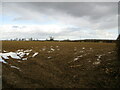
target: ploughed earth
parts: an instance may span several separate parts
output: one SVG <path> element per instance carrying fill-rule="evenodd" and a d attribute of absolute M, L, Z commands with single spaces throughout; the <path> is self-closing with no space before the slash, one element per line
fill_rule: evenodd
<path fill-rule="evenodd" d="M 0 54 L 0 63 L 2 63 L 2 83 L 3 88 L 89 88 L 96 87 L 94 88 L 105 87 L 119 87 L 118 82 L 119 75 L 118 74 L 118 68 L 119 66 L 117 62 L 116 55 L 116 45 L 113 43 L 94 43 L 74 42 L 51 42 L 19 41 L 3 41 L 3 47 Z"/>

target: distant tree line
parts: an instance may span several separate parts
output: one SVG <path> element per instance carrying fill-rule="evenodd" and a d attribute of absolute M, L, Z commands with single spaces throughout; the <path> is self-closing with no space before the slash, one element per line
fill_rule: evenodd
<path fill-rule="evenodd" d="M 13 39 L 10 39 L 10 41 L 35 41 L 37 39 L 29 38 L 17 38 Z"/>
<path fill-rule="evenodd" d="M 10 39 L 10 41 L 42 41 L 38 39 L 37 39 L 30 37 L 32 38 L 20 38 Z M 50 36 L 49 39 L 43 40 L 46 41 L 54 41 L 54 37 L 52 36 Z M 8 41 L 8 40 L 7 39 L 7 41 Z"/>
<path fill-rule="evenodd" d="M 41 40 L 37 39 L 30 37 L 32 38 L 20 38 L 10 39 L 9 41 L 54 41 L 67 42 L 92 42 L 105 43 L 115 43 L 117 41 L 115 40 L 111 40 L 97 39 L 91 39 L 77 40 L 72 40 L 68 39 L 62 40 L 55 40 L 53 36 L 50 36 L 49 38 L 45 40 Z M 7 40 L 7 41 L 8 41 L 8 40 Z"/>

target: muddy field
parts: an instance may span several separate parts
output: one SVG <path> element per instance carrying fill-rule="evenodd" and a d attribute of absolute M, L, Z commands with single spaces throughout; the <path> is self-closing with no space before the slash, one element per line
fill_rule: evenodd
<path fill-rule="evenodd" d="M 3 88 L 86 88 L 113 87 L 119 87 L 118 82 L 118 69 L 119 65 L 118 65 L 116 57 L 116 47 L 115 43 L 94 43 L 74 42 L 49 42 L 29 41 L 3 41 L 2 53 L 0 53 L 0 61 L 2 64 L 2 74 Z"/>

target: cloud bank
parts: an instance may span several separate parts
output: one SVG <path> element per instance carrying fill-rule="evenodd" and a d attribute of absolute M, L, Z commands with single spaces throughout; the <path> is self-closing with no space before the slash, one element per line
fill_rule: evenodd
<path fill-rule="evenodd" d="M 56 40 L 57 39 L 105 39 L 115 39 L 117 38 L 118 30 L 118 4 L 115 2 L 67 2 L 35 2 L 27 3 L 23 2 L 15 3 L 11 3 L 5 2 L 7 3 L 3 3 L 3 21 L 4 25 L 2 27 L 0 35 L 1 35 L 0 39 L 19 38 L 26 37 L 24 38 L 34 37 L 32 38 L 44 39 L 48 38 L 50 36 L 54 36 Z"/>

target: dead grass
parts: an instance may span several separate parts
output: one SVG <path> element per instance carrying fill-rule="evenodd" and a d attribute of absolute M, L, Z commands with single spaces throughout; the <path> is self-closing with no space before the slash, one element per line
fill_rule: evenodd
<path fill-rule="evenodd" d="M 5 50 L 9 52 L 12 51 L 14 52 L 19 49 L 27 50 L 28 49 L 32 49 L 32 52 L 39 52 L 39 53 L 36 57 L 32 58 L 28 58 L 28 60 L 17 62 L 20 60 L 15 60 L 11 58 L 10 60 L 7 60 L 8 64 L 3 64 L 3 86 L 4 88 L 8 87 L 13 88 L 61 88 L 88 88 L 95 87 L 93 88 L 105 87 L 109 88 L 120 87 L 119 83 L 118 82 L 118 69 L 119 65 L 117 65 L 116 56 L 116 50 L 115 52 L 116 45 L 113 43 L 90 43 L 70 42 L 45 42 L 25 41 L 4 41 L 3 44 L 3 50 Z M 20 71 L 14 68 L 9 67 L 12 65 L 20 68 Z M 92 64 L 96 62 L 101 62 L 98 64 Z M 100 58 L 99 55 L 103 55 Z M 76 60 L 74 59 L 77 58 Z"/>

